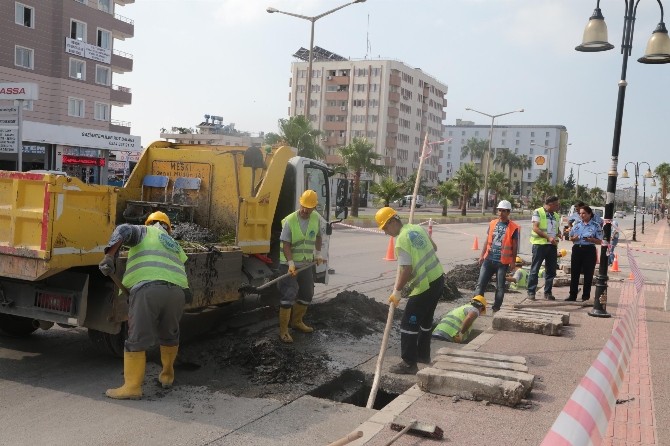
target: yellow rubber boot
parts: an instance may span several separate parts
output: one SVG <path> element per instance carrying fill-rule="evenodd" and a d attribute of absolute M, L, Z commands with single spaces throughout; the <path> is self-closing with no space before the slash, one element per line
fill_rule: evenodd
<path fill-rule="evenodd" d="M 288 328 L 289 322 L 291 315 L 291 308 L 280 308 L 279 313 L 279 326 L 280 338 L 282 342 L 288 343 L 292 343 L 293 340 L 289 333 Z"/>
<path fill-rule="evenodd" d="M 142 395 L 142 384 L 144 380 L 146 363 L 146 356 L 144 351 L 139 352 L 124 352 L 124 383 L 121 387 L 114 389 L 108 389 L 105 396 L 115 399 L 140 399 Z"/>
<path fill-rule="evenodd" d="M 312 327 L 307 326 L 303 321 L 303 318 L 306 313 L 308 306 L 303 304 L 295 303 L 292 308 L 291 327 L 300 331 L 304 333 L 310 333 L 314 331 Z"/>
<path fill-rule="evenodd" d="M 176 359 L 178 351 L 178 346 L 167 346 L 161 345 L 160 348 L 161 360 L 163 368 L 158 379 L 164 389 L 171 388 L 174 381 L 174 363 Z"/>

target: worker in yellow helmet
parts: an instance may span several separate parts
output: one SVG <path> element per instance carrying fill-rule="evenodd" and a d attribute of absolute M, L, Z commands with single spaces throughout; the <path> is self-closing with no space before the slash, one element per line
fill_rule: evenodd
<path fill-rule="evenodd" d="M 486 314 L 486 310 L 488 305 L 486 299 L 481 295 L 475 295 L 469 303 L 456 308 L 450 311 L 442 317 L 440 322 L 433 331 L 432 337 L 438 339 L 456 343 L 461 343 L 466 341 L 469 337 L 475 320 L 481 315 Z"/>
<path fill-rule="evenodd" d="M 432 326 L 435 309 L 444 287 L 443 269 L 436 254 L 437 247 L 423 227 L 412 224 L 403 224 L 395 210 L 389 207 L 383 207 L 376 213 L 375 218 L 379 228 L 392 237 L 396 237 L 395 252 L 400 270 L 397 281 L 388 302 L 397 307 L 400 301 L 402 289 L 407 286 L 410 290 L 409 296 L 401 322 L 401 362 L 389 368 L 390 373 L 405 374 L 415 374 L 418 370 L 417 362 L 431 363 L 430 349 Z"/>
<path fill-rule="evenodd" d="M 313 190 L 306 190 L 301 196 L 299 201 L 300 205 L 298 210 L 290 214 L 282 220 L 280 259 L 280 274 L 291 273 L 288 277 L 279 281 L 277 285 L 280 294 L 279 327 L 279 335 L 282 342 L 290 343 L 294 341 L 289 332 L 289 327 L 304 333 L 312 333 L 314 329 L 304 323 L 303 318 L 313 297 L 314 287 L 314 267 L 298 272 L 298 270 L 311 263 L 322 264 L 324 260 L 320 252 L 322 244 L 321 227 L 321 218 L 318 213 L 314 211 L 318 204 L 317 193 Z"/>
<path fill-rule="evenodd" d="M 116 257 L 122 244 L 130 247 L 122 284 L 129 289 L 128 337 L 124 347 L 124 383 L 120 388 L 106 390 L 106 396 L 116 399 L 141 399 L 146 363 L 145 351 L 159 342 L 161 359 L 163 368 L 159 376 L 159 382 L 165 388 L 171 387 L 174 380 L 174 363 L 177 355 L 179 342 L 179 325 L 188 292 L 188 282 L 184 264 L 188 258 L 180 246 L 171 236 L 172 226 L 167 215 L 162 212 L 154 212 L 148 216 L 144 225 L 122 224 L 115 229 L 105 249 L 105 255 L 98 268 L 105 275 L 115 274 Z"/>

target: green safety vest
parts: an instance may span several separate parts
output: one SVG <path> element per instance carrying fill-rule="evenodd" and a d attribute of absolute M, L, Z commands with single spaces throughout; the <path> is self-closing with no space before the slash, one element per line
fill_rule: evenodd
<path fill-rule="evenodd" d="M 536 234 L 534 230 L 531 230 L 530 240 L 531 244 L 542 245 L 550 243 L 547 239 Z M 545 209 L 542 207 L 537 209 L 540 217 L 539 229 L 546 232 L 547 228 L 547 218 Z M 558 225 L 560 217 L 558 213 L 554 212 L 554 219 L 556 223 L 556 232 L 555 236 L 557 237 L 559 233 Z"/>
<path fill-rule="evenodd" d="M 295 262 L 313 261 L 314 257 L 314 252 L 316 245 L 316 239 L 319 234 L 319 215 L 315 212 L 311 213 L 305 234 L 303 233 L 300 226 L 298 211 L 290 214 L 282 220 L 282 228 L 287 222 L 291 231 L 291 250 L 294 263 Z M 284 243 L 282 240 L 280 250 L 280 262 L 286 265 L 287 261 L 283 251 Z"/>
<path fill-rule="evenodd" d="M 188 288 L 188 281 L 184 264 L 188 258 L 177 242 L 163 230 L 148 225 L 146 234 L 140 243 L 130 248 L 126 268 L 122 282 L 125 287 L 131 288 L 138 283 L 144 281 L 165 281 L 179 286 L 183 288 Z"/>
<path fill-rule="evenodd" d="M 396 258 L 397 256 L 397 250 L 401 249 L 411 255 L 413 275 L 407 285 L 411 290 L 409 297 L 414 296 L 422 293 L 429 289 L 430 283 L 443 275 L 443 269 L 437 257 L 431 241 L 424 229 L 417 225 L 411 224 L 403 225 L 403 226 L 397 238 L 396 247 Z"/>
<path fill-rule="evenodd" d="M 525 270 L 526 269 L 521 269 L 521 278 L 515 283 L 511 283 L 510 288 L 513 289 L 526 289 L 528 284 L 528 281 L 529 271 Z"/>
<path fill-rule="evenodd" d="M 460 330 L 466 317 L 465 309 L 470 308 L 475 308 L 470 303 L 456 308 L 447 313 L 436 327 L 433 332 L 441 332 L 453 338 Z M 469 329 L 464 333 L 463 332 L 461 338 L 464 342 L 468 338 L 472 328 L 472 324 Z"/>

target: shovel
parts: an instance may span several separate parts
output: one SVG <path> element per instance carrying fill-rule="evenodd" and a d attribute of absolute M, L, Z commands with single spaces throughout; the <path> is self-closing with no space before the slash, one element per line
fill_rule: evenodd
<path fill-rule="evenodd" d="M 241 286 L 238 291 L 251 293 L 260 291 L 287 277 L 291 276 L 290 272 L 282 275 L 258 287 L 253 286 L 248 284 Z M 296 274 L 300 272 L 310 268 L 316 264 L 312 262 L 296 270 Z"/>
<path fill-rule="evenodd" d="M 121 281 L 116 275 L 115 273 L 111 273 L 107 276 L 110 277 L 115 284 L 122 292 L 128 296 L 129 296 L 130 292 L 127 287 L 124 286 Z"/>

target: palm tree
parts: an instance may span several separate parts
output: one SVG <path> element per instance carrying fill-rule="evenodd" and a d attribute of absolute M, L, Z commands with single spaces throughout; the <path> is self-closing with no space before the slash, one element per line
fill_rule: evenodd
<path fill-rule="evenodd" d="M 460 192 L 461 200 L 460 205 L 462 217 L 466 215 L 467 204 L 473 191 L 478 189 L 481 186 L 482 176 L 477 170 L 473 162 L 462 165 L 455 175 L 454 179 L 458 185 Z"/>
<path fill-rule="evenodd" d="M 520 195 L 523 195 L 523 186 L 524 170 L 526 169 L 530 169 L 532 166 L 532 161 L 528 155 L 520 155 L 519 157 L 518 155 L 518 160 L 517 167 L 522 170 L 521 171 L 521 186 Z"/>
<path fill-rule="evenodd" d="M 490 190 L 494 192 L 495 198 L 495 202 L 499 201 L 499 197 L 503 196 L 505 192 L 509 191 L 509 180 L 505 176 L 503 172 L 496 171 L 489 174 L 489 186 Z M 497 211 L 494 206 L 493 211 L 494 215 Z"/>
<path fill-rule="evenodd" d="M 410 175 L 402 184 L 406 195 L 413 194 L 414 188 L 416 181 L 416 172 Z M 417 194 L 421 195 L 428 195 L 428 187 L 424 184 L 426 179 L 422 177 L 419 181 L 419 186 Z"/>
<path fill-rule="evenodd" d="M 665 207 L 667 206 L 666 201 L 666 197 L 667 197 L 670 179 L 670 164 L 663 162 L 656 167 L 654 171 L 660 182 L 661 190 L 661 200 Z"/>
<path fill-rule="evenodd" d="M 388 207 L 391 202 L 404 196 L 403 184 L 396 182 L 390 177 L 383 177 L 380 183 L 371 184 L 370 191 L 383 201 L 383 206 Z"/>
<path fill-rule="evenodd" d="M 604 204 L 604 200 L 603 198 L 605 191 L 597 187 L 596 187 L 589 189 L 589 194 L 590 200 L 594 206 L 603 206 Z"/>
<path fill-rule="evenodd" d="M 358 212 L 360 193 L 360 180 L 361 176 L 364 171 L 371 174 L 383 175 L 387 172 L 385 167 L 375 164 L 375 161 L 382 159 L 380 155 L 374 151 L 374 145 L 365 139 L 357 138 L 353 138 L 352 143 L 338 149 L 343 160 L 343 164 L 349 172 L 353 174 L 353 180 L 352 203 L 351 213 L 353 217 L 358 217 Z"/>
<path fill-rule="evenodd" d="M 266 142 L 273 144 L 278 143 L 284 144 L 298 149 L 298 155 L 314 159 L 321 159 L 325 158 L 325 154 L 318 143 L 318 136 L 322 133 L 318 130 L 312 128 L 311 122 L 306 119 L 302 114 L 285 119 L 278 119 L 279 134 L 269 134 L 266 138 Z"/>
<path fill-rule="evenodd" d="M 483 163 L 485 155 L 489 149 L 489 141 L 472 137 L 466 143 L 466 145 L 461 148 L 461 159 L 463 159 L 469 155 L 472 163 L 479 160 L 479 172 L 482 176 L 484 173 L 484 167 Z M 479 196 L 479 188 L 482 186 L 477 186 L 477 196 Z"/>
<path fill-rule="evenodd" d="M 454 179 L 450 179 L 446 181 L 439 184 L 435 190 L 435 197 L 442 206 L 442 216 L 447 216 L 447 212 L 449 203 L 452 203 L 460 198 L 459 185 Z"/>
<path fill-rule="evenodd" d="M 504 173 L 506 167 L 508 167 L 508 182 L 510 186 L 509 192 L 511 195 L 511 187 L 512 183 L 511 179 L 512 171 L 518 163 L 518 156 L 511 152 L 510 148 L 502 148 L 497 152 L 496 157 L 494 164 L 500 165 Z"/>

